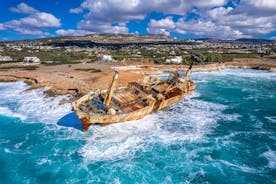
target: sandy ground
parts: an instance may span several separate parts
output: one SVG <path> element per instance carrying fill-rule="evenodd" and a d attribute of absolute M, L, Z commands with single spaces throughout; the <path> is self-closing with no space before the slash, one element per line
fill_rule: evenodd
<path fill-rule="evenodd" d="M 120 73 L 118 81 L 118 85 L 125 85 L 129 82 L 142 80 L 145 74 L 156 74 L 178 69 L 185 69 L 189 66 L 175 65 L 157 65 L 151 64 L 139 65 L 123 66 L 116 63 L 112 63 L 94 62 L 96 63 L 73 64 L 69 66 L 68 64 L 47 66 L 45 65 L 37 65 L 40 67 L 35 70 L 27 70 L 17 69 L 1 70 L 1 67 L 21 65 L 19 64 L 0 64 L 0 81 L 10 81 L 23 80 L 28 83 L 34 88 L 47 87 L 48 89 L 47 94 L 52 95 L 71 94 L 74 96 L 79 96 L 88 92 L 108 87 L 112 79 L 114 69 L 118 69 Z M 268 59 L 237 59 L 232 62 L 200 65 L 194 66 L 192 71 L 211 71 L 229 68 L 247 68 L 267 70 L 272 72 L 276 72 L 276 60 Z M 84 71 L 76 70 L 77 69 L 92 69 L 92 68 L 101 70 L 101 72 Z"/>
<path fill-rule="evenodd" d="M 33 88 L 49 87 L 48 94 L 71 94 L 75 95 L 80 94 L 84 94 L 92 90 L 95 90 L 99 88 L 107 88 L 112 78 L 114 72 L 112 68 L 113 64 L 93 63 L 86 64 L 72 64 L 70 67 L 68 64 L 64 65 L 55 65 L 49 66 L 41 65 L 35 70 L 10 69 L 6 71 L 0 71 L 0 81 L 8 81 L 23 80 L 32 85 Z M 119 84 L 123 85 L 130 81 L 134 81 L 142 77 L 142 74 L 134 73 L 130 71 L 120 71 L 120 77 L 118 81 Z M 99 69 L 103 72 L 80 71 L 75 69 L 90 69 L 92 68 Z"/>

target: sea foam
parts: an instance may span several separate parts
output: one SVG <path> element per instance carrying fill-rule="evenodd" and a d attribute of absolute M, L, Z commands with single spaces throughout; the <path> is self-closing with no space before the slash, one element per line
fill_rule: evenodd
<path fill-rule="evenodd" d="M 211 77 L 216 76 L 230 76 L 235 77 L 252 78 L 260 78 L 268 80 L 276 80 L 276 72 L 270 72 L 261 70 L 245 69 L 225 69 L 220 71 L 204 72 L 195 72 L 191 75 L 195 77 L 200 76 L 202 77 L 207 76 Z M 202 79 L 201 77 L 200 82 Z"/>
<path fill-rule="evenodd" d="M 263 153 L 263 156 L 267 159 L 268 163 L 268 167 L 272 169 L 276 169 L 276 151 L 274 151 L 269 148 L 269 150 Z"/>
<path fill-rule="evenodd" d="M 0 100 L 0 114 L 8 116 L 17 117 L 25 121 L 30 122 L 56 123 L 59 118 L 71 111 L 71 104 L 68 103 L 63 105 L 59 105 L 60 100 L 65 98 L 69 99 L 69 96 L 45 97 L 44 90 L 46 89 L 41 89 L 27 90 L 30 86 L 22 81 L 18 81 L 16 82 L 0 83 L 0 89 L 1 93 Z"/>
<path fill-rule="evenodd" d="M 80 149 L 80 154 L 87 160 L 99 161 L 102 160 L 115 160 L 125 158 L 131 158 L 137 150 L 143 151 L 148 145 L 156 143 L 170 144 L 182 141 L 187 141 L 191 142 L 203 140 L 206 135 L 212 132 L 212 129 L 217 125 L 217 121 L 224 118 L 231 120 L 236 118 L 237 114 L 227 115 L 223 114 L 223 110 L 227 109 L 227 106 L 195 99 L 188 97 L 175 104 L 170 107 L 160 111 L 157 113 L 149 115 L 139 120 L 115 124 L 102 127 L 91 127 L 91 132 L 93 129 L 93 133 L 91 137 L 87 137 L 85 146 Z M 191 96 L 201 96 L 197 93 Z"/>
<path fill-rule="evenodd" d="M 8 107 L 0 107 L 0 114 L 6 116 L 18 118 L 22 120 L 26 120 L 28 118 L 24 115 L 19 113 L 12 112 Z"/>

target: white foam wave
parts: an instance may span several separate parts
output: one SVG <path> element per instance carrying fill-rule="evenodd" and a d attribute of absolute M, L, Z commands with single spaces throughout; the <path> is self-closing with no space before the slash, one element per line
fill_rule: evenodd
<path fill-rule="evenodd" d="M 216 163 L 216 167 L 222 172 L 220 173 L 224 173 L 223 170 L 224 169 L 221 169 L 220 164 L 221 164 L 234 168 L 242 171 L 248 173 L 258 173 L 261 171 L 256 169 L 243 164 L 239 164 L 220 159 L 218 160 L 213 159 L 210 155 L 204 157 L 209 161 L 213 162 L 214 163 L 218 162 L 220 163 L 218 166 Z"/>
<path fill-rule="evenodd" d="M 61 96 L 55 97 L 45 98 L 44 89 L 39 89 L 24 91 L 30 87 L 22 81 L 18 81 L 16 82 L 0 83 L 0 90 L 1 94 L 0 99 L 0 103 L 1 107 L 0 112 L 4 113 L 8 116 L 17 117 L 21 118 L 23 120 L 30 122 L 57 123 L 55 122 L 64 115 L 71 111 L 71 104 L 58 105 L 61 99 L 65 98 L 69 98 L 69 96 Z"/>
<path fill-rule="evenodd" d="M 227 118 L 230 119 L 235 119 L 237 115 L 224 115 L 222 111 L 226 109 L 227 106 L 195 99 L 187 98 L 174 105 L 157 113 L 147 116 L 140 120 L 123 123 L 115 124 L 103 127 L 90 128 L 94 132 L 91 137 L 87 137 L 87 144 L 79 150 L 80 154 L 87 160 L 99 161 L 100 160 L 115 160 L 127 157 L 130 157 L 135 154 L 137 150 L 143 151 L 144 149 L 148 149 L 150 145 L 159 142 L 166 144 L 170 144 L 181 141 L 202 141 L 206 135 L 212 132 L 212 130 L 217 124 L 218 120 Z"/>
<path fill-rule="evenodd" d="M 204 183 L 204 182 L 200 180 L 206 175 L 205 171 L 201 168 L 200 170 L 194 172 L 190 172 L 185 182 L 186 183 Z"/>
<path fill-rule="evenodd" d="M 194 91 L 191 93 L 192 94 L 185 98 L 188 99 L 199 97 L 200 97 L 200 93 L 196 91 Z"/>
<path fill-rule="evenodd" d="M 231 76 L 238 77 L 255 78 L 259 78 L 272 80 L 276 80 L 276 72 L 270 72 L 262 70 L 244 69 L 226 69 L 224 70 L 208 72 L 193 72 L 191 76 L 193 77 L 191 78 L 198 78 L 201 80 L 203 79 L 198 76 L 200 76 L 221 76 Z"/>
<path fill-rule="evenodd" d="M 210 81 L 202 79 L 201 79 L 197 79 L 192 81 L 196 83 L 196 84 L 201 83 L 206 83 Z"/>
<path fill-rule="evenodd" d="M 51 164 L 52 162 L 53 161 L 47 158 L 43 158 L 41 159 L 37 162 L 38 165 Z"/>
<path fill-rule="evenodd" d="M 16 144 L 15 143 L 14 148 L 19 149 L 24 143 L 25 142 L 20 142 Z"/>
<path fill-rule="evenodd" d="M 10 140 L 2 139 L 0 139 L 0 145 L 6 144 L 10 142 Z"/>
<path fill-rule="evenodd" d="M 131 156 L 135 153 L 134 152 L 142 148 L 138 146 L 142 144 L 142 138 L 138 138 L 138 137 L 133 136 L 119 142 L 114 142 L 114 139 L 112 143 L 105 144 L 100 141 L 91 142 L 87 144 L 83 147 L 81 152 L 85 158 L 89 158 L 91 160 L 98 160 L 96 161 L 103 160 L 108 160 L 119 159 L 125 157 Z"/>
<path fill-rule="evenodd" d="M 263 153 L 263 155 L 268 161 L 268 167 L 272 169 L 276 169 L 276 152 L 270 149 L 269 150 Z"/>
<path fill-rule="evenodd" d="M 108 126 L 100 127 L 91 127 L 93 130 L 93 135 L 87 138 L 87 143 L 80 151 L 83 157 L 89 160 L 97 160 L 95 161 L 104 160 L 114 160 L 133 155 L 135 151 L 143 149 L 143 143 L 145 142 L 145 138 L 151 130 L 158 129 L 155 123 L 155 116 L 147 116 L 141 120 L 127 122 L 123 123 L 113 124 Z"/>
<path fill-rule="evenodd" d="M 9 108 L 5 107 L 0 107 L 0 114 L 6 116 L 8 116 L 12 117 L 19 118 L 22 120 L 26 120 L 28 118 L 26 116 L 18 113 L 12 112 Z"/>
<path fill-rule="evenodd" d="M 4 148 L 4 152 L 8 153 L 12 153 L 12 151 L 10 149 L 6 148 Z"/>
<path fill-rule="evenodd" d="M 276 116 L 269 116 L 271 117 L 266 116 L 265 118 L 268 120 L 272 123 L 276 123 Z"/>
<path fill-rule="evenodd" d="M 229 162 L 225 160 L 219 160 L 219 162 L 227 166 L 233 167 L 243 171 L 243 172 L 250 173 L 258 173 L 258 170 L 255 169 L 247 166 L 245 165 L 240 165 Z"/>

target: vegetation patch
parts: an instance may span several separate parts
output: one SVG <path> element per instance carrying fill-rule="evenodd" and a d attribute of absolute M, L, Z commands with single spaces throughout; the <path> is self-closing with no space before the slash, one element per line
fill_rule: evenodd
<path fill-rule="evenodd" d="M 17 69 L 28 70 L 35 70 L 40 67 L 35 65 L 31 65 L 29 66 L 4 66 L 0 67 L 0 70 L 5 71 L 13 69 Z"/>
<path fill-rule="evenodd" d="M 270 56 L 268 57 L 265 58 L 276 59 L 276 56 Z"/>
<path fill-rule="evenodd" d="M 74 70 L 80 71 L 84 71 L 94 73 L 103 72 L 99 69 L 93 68 L 78 68 Z"/>
<path fill-rule="evenodd" d="M 43 62 L 44 61 L 65 62 L 68 62 L 74 60 L 79 60 L 83 59 L 88 58 L 88 54 L 84 52 L 66 52 L 66 50 L 64 49 L 43 50 L 42 50 L 23 49 L 20 51 L 14 51 L 8 50 L 1 53 L 1 55 L 5 55 L 10 56 L 12 57 L 14 61 L 20 62 L 22 61 L 24 57 L 28 56 L 37 57 Z"/>
<path fill-rule="evenodd" d="M 229 56 L 235 58 L 257 58 L 261 55 L 253 53 L 252 53 L 227 53 L 223 55 Z"/>
<path fill-rule="evenodd" d="M 42 62 L 41 64 L 45 65 L 46 66 L 62 65 L 67 64 L 71 65 L 72 64 L 80 64 L 81 62 L 72 61 L 69 61 L 65 62 L 60 62 L 46 63 Z"/>

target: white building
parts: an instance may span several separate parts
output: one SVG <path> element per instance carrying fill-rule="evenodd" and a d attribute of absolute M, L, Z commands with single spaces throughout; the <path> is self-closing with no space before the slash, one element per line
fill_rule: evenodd
<path fill-rule="evenodd" d="M 0 61 L 13 61 L 13 59 L 9 56 L 0 56 Z"/>
<path fill-rule="evenodd" d="M 113 61 L 112 56 L 110 55 L 101 55 L 100 58 L 101 61 L 109 62 Z"/>
<path fill-rule="evenodd" d="M 172 56 L 176 55 L 175 51 L 174 50 L 170 52 L 170 55 L 174 55 Z"/>
<path fill-rule="evenodd" d="M 166 61 L 164 62 L 169 64 L 170 63 L 177 64 L 181 64 L 182 62 L 182 56 L 175 56 L 175 57 L 168 59 L 164 60 Z"/>
<path fill-rule="evenodd" d="M 258 54 L 265 54 L 266 52 L 264 49 L 260 48 L 258 48 L 257 51 Z"/>
<path fill-rule="evenodd" d="M 28 63 L 40 63 L 40 59 L 37 57 L 24 57 L 23 62 Z"/>

